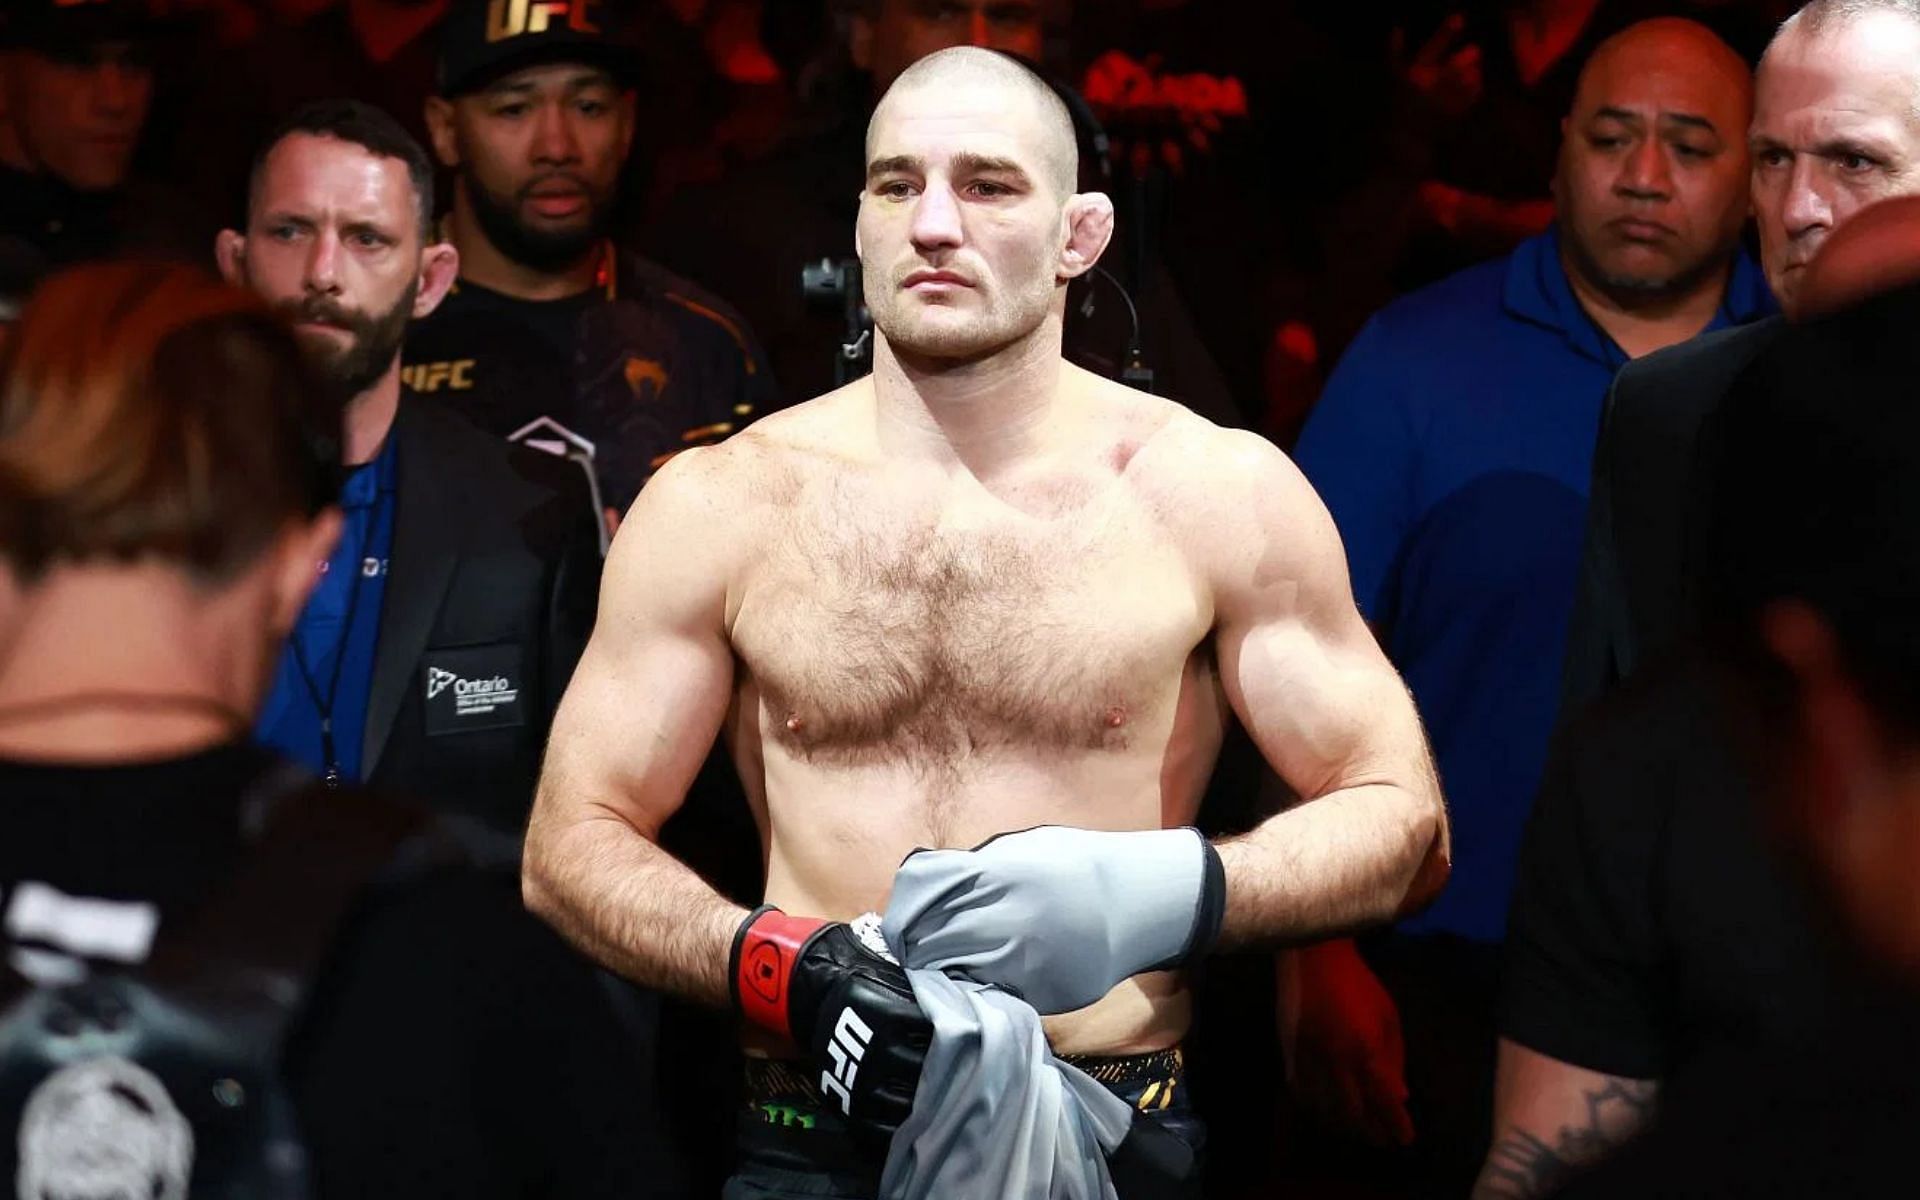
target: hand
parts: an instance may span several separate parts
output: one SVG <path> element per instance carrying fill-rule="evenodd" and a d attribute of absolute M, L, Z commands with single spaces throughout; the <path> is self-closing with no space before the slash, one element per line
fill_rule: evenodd
<path fill-rule="evenodd" d="M 1483 87 L 1482 53 L 1476 44 L 1456 45 L 1465 27 L 1465 17 L 1457 13 L 1450 15 L 1409 60 L 1406 54 L 1406 29 L 1397 27 L 1390 37 L 1389 58 L 1420 113 L 1445 122 L 1457 121 L 1479 100 Z"/>
<path fill-rule="evenodd" d="M 770 906 L 752 912 L 736 934 L 729 975 L 735 1004 L 751 1022 L 794 1041 L 819 1073 L 821 1096 L 838 1104 L 855 1136 L 883 1157 L 894 1133 L 909 1115 L 932 1034 L 932 1024 L 919 1006 L 903 968 L 866 943 L 848 924 L 789 916 Z"/>
<path fill-rule="evenodd" d="M 1395 1003 L 1349 941 L 1343 939 L 1289 951 L 1281 968 L 1280 1034 L 1290 1082 L 1301 1105 L 1378 1145 L 1409 1146 L 1416 1135 L 1408 1112 L 1401 1024 Z"/>
<path fill-rule="evenodd" d="M 1111 832 L 1046 826 L 994 838 L 972 850 L 919 850 L 910 855 L 897 872 L 884 922 L 888 942 L 910 963 L 1012 991 L 1043 1015 L 1075 1010 L 1093 1003 L 1126 978 L 1144 971 L 1174 968 L 1209 950 L 1217 936 L 1225 906 L 1225 884 L 1217 853 L 1194 829 Z"/>

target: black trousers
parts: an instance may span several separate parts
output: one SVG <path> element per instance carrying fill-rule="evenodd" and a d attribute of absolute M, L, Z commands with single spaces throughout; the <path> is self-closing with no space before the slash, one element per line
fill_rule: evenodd
<path fill-rule="evenodd" d="M 723 1190 L 723 1200 L 875 1200 L 883 1164 L 853 1142 L 836 1107 L 824 1102 L 799 1065 L 789 1061 L 747 1059 L 745 1104 L 738 1121 L 738 1168 Z M 1205 1131 L 1187 1096 L 1184 1054 L 1177 1048 L 1150 1054 L 1112 1057 L 1061 1056 L 1127 1102 L 1135 1111 L 1135 1133 L 1110 1163 L 1121 1200 L 1172 1200 L 1198 1196 Z"/>

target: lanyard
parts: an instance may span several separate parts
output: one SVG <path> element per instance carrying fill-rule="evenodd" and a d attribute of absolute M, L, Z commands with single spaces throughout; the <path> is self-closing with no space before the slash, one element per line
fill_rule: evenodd
<path fill-rule="evenodd" d="M 380 530 L 394 493 L 390 486 L 380 486 L 369 516 L 366 537 L 350 588 L 339 640 L 324 697 L 306 660 L 297 634 L 289 640 L 298 674 L 319 716 L 322 757 L 325 764 L 323 782 L 328 789 L 336 789 L 341 785 L 343 774 L 338 756 L 332 721 L 343 666 L 349 654 L 360 597 L 368 578 L 365 564 L 369 558 L 378 559 Z"/>

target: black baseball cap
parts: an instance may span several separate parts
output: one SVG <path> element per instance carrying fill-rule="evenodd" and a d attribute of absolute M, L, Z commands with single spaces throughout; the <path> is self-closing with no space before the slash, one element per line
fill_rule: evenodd
<path fill-rule="evenodd" d="M 618 7 L 612 0 L 455 0 L 441 25 L 437 80 L 439 94 L 448 98 L 470 93 L 517 69 L 548 62 L 580 62 L 606 68 L 624 83 L 632 81 L 638 66 L 633 50 L 608 34 Z"/>
<path fill-rule="evenodd" d="M 162 31 L 163 22 L 156 17 L 145 0 L 5 0 L 0 5 L 0 45 L 60 53 L 78 50 L 102 42 L 150 39 Z"/>

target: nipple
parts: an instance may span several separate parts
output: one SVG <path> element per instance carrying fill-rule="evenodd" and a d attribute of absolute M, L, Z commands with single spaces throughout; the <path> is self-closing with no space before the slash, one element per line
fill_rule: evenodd
<path fill-rule="evenodd" d="M 1124 725 L 1127 719 L 1125 708 L 1116 705 L 1108 708 L 1105 713 L 1104 722 L 1108 728 L 1117 729 Z"/>
<path fill-rule="evenodd" d="M 800 732 L 804 727 L 805 723 L 802 717 L 796 713 L 788 715 L 784 723 L 785 727 L 789 732 L 796 733 Z"/>

